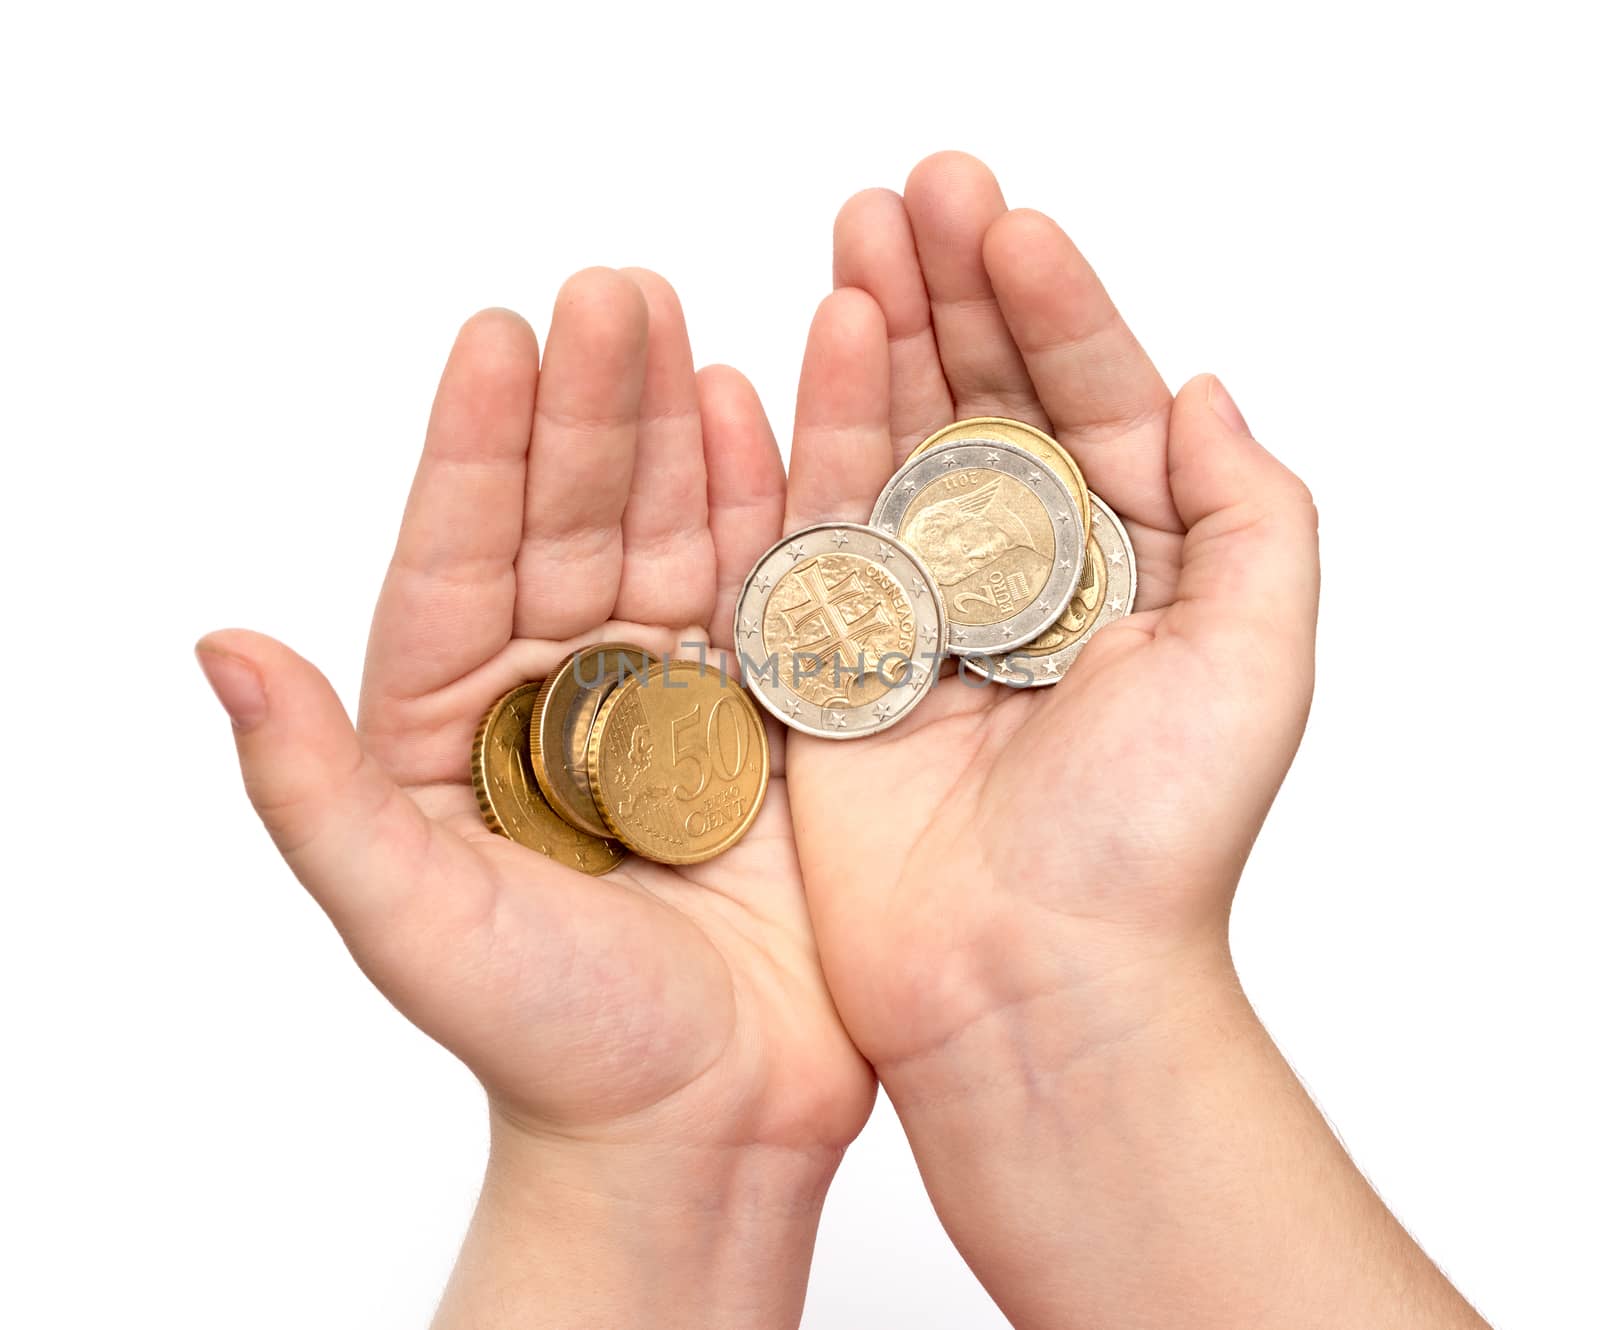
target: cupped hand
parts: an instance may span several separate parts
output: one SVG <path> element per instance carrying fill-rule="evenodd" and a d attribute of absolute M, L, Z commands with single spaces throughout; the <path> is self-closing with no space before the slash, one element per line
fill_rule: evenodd
<path fill-rule="evenodd" d="M 395 552 L 372 625 L 358 728 L 353 728 L 324 677 L 283 645 L 247 631 L 216 632 L 199 643 L 200 660 L 232 716 L 247 790 L 288 864 L 325 909 L 365 971 L 405 1015 L 455 1053 L 483 1080 L 499 1118 L 542 1138 L 690 1147 L 776 1146 L 830 1163 L 860 1127 L 871 1104 L 873 1077 L 842 1030 L 818 968 L 783 786 L 783 744 L 775 741 L 773 782 L 757 823 L 738 845 L 714 861 L 678 870 L 632 858 L 604 878 L 588 878 L 484 829 L 469 780 L 469 752 L 480 715 L 508 688 L 545 675 L 571 648 L 594 641 L 628 639 L 660 653 L 729 646 L 733 598 L 751 561 L 778 535 L 786 487 L 781 460 L 754 390 L 726 367 L 695 373 L 682 314 L 672 288 L 650 272 L 593 269 L 572 277 L 559 295 L 542 364 L 533 331 L 513 314 L 489 310 L 464 325 L 445 368 Z"/>
<path fill-rule="evenodd" d="M 1013 416 L 1055 434 L 1078 459 L 1090 487 L 1124 518 L 1138 558 L 1137 613 L 1098 632 L 1059 685 L 1021 690 L 952 677 L 895 729 L 849 744 L 791 737 L 788 789 L 827 979 L 853 1039 L 890 1083 L 886 1069 L 1009 1032 L 1018 1014 L 1049 998 L 1071 1014 L 1055 1042 L 1115 1040 L 1158 1007 L 1187 971 L 1227 972 L 1227 907 L 1247 853 L 1297 746 L 1311 693 L 1318 576 L 1315 512 L 1305 487 L 1254 440 L 1222 386 L 1211 376 L 1190 381 L 1174 399 L 1071 240 L 1046 216 L 1007 208 L 992 174 L 972 157 L 940 153 L 913 171 L 903 196 L 872 190 L 848 201 L 835 226 L 835 291 L 817 311 L 802 372 L 786 519 L 788 529 L 831 518 L 865 521 L 883 482 L 923 437 L 956 418 Z"/>

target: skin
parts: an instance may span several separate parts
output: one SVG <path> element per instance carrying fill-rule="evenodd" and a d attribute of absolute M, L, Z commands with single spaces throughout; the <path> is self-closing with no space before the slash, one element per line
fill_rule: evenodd
<path fill-rule="evenodd" d="M 1081 256 L 1049 218 L 1007 207 L 986 167 L 957 153 L 919 164 L 902 194 L 873 190 L 848 202 L 835 227 L 836 290 L 818 309 L 804 359 L 788 485 L 754 392 L 729 369 L 693 372 L 678 302 L 653 274 L 591 270 L 563 288 L 542 366 L 530 328 L 494 310 L 467 323 L 446 367 L 405 520 L 374 623 L 357 728 L 314 668 L 272 640 L 237 630 L 202 639 L 199 658 L 233 721 L 247 789 L 286 858 L 390 1000 L 478 1073 L 491 1102 L 492 1153 L 482 1198 L 437 1326 L 783 1326 L 797 1322 L 822 1193 L 871 1104 L 874 1069 L 896 1104 L 945 1227 L 1014 1326 L 1032 1327 L 1482 1325 L 1367 1188 L 1249 1010 L 1227 955 L 1227 911 L 1245 858 L 1298 743 L 1311 693 L 1318 574 L 1315 512 L 1305 487 L 1254 441 L 1227 392 L 1206 376 L 1171 396 Z M 1098 634 L 1059 686 L 1027 692 L 944 684 L 899 727 L 846 745 L 774 734 L 775 777 L 758 825 L 728 855 L 683 872 L 633 861 L 600 881 L 579 876 L 482 830 L 464 762 L 477 719 L 492 700 L 585 642 L 624 637 L 658 650 L 705 638 L 725 648 L 743 573 L 780 532 L 823 520 L 863 520 L 892 469 L 925 435 L 959 417 L 991 414 L 1025 419 L 1058 435 L 1130 530 L 1139 561 L 1139 612 Z"/>
<path fill-rule="evenodd" d="M 412 492 L 373 622 L 356 728 L 315 668 L 272 639 L 234 629 L 203 638 L 198 656 L 233 721 L 246 788 L 289 865 L 332 918 L 359 964 L 399 1009 L 475 1071 L 489 1094 L 493 1147 L 482 1202 L 436 1325 L 783 1325 L 797 1321 L 820 1203 L 843 1149 L 863 1125 L 876 1090 L 871 1072 L 842 1029 L 818 968 L 782 782 L 783 735 L 773 733 L 774 778 L 756 826 L 726 855 L 681 871 L 633 858 L 604 878 L 589 878 L 486 831 L 469 783 L 467 759 L 478 718 L 504 690 L 544 674 L 574 646 L 613 638 L 667 652 L 682 641 L 731 646 L 732 601 L 750 563 L 778 536 L 785 488 L 781 458 L 752 388 L 729 368 L 694 371 L 683 317 L 673 290 L 654 273 L 595 269 L 571 278 L 557 300 L 542 364 L 533 330 L 514 314 L 488 310 L 463 326 L 442 376 Z"/>
<path fill-rule="evenodd" d="M 1053 432 L 1077 458 L 1091 487 L 1125 518 L 1139 562 L 1138 612 L 1100 631 L 1059 685 L 1034 691 L 944 684 L 904 722 L 876 739 L 842 746 L 795 735 L 789 750 L 789 793 L 824 970 L 846 1026 L 894 1099 L 945 1227 L 1015 1327 L 1482 1325 L 1369 1190 L 1249 1010 L 1227 954 L 1227 911 L 1246 857 L 1298 744 L 1311 696 L 1318 579 L 1317 516 L 1306 487 L 1256 442 L 1219 381 L 1203 375 L 1172 396 L 1071 240 L 1046 216 L 1008 208 L 993 175 L 976 159 L 948 152 L 920 163 L 901 196 L 875 189 L 849 200 L 835 224 L 835 291 L 817 311 L 801 381 L 786 526 L 833 518 L 862 521 L 894 468 L 926 435 L 960 417 L 1009 415 Z"/>

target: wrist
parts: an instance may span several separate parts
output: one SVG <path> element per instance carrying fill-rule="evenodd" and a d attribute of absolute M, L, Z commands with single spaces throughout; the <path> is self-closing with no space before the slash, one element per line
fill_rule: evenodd
<path fill-rule="evenodd" d="M 1239 984 L 1224 934 L 1204 934 L 1162 948 L 1097 949 L 1097 962 L 1055 961 L 1041 953 L 1017 959 L 1006 992 L 973 1000 L 945 1023 L 946 1032 L 936 1043 L 875 1064 L 878 1075 L 903 1119 L 927 1109 L 954 1109 L 969 1103 L 977 1112 L 993 1113 L 993 1099 L 1059 1101 L 1060 1091 L 1070 1085 L 1092 1084 L 1096 1076 L 1114 1065 L 1125 1067 L 1143 1057 L 1168 1061 L 1179 1044 L 1193 1052 L 1209 1041 L 1235 1040 L 1245 1030 L 1259 1027 Z"/>
<path fill-rule="evenodd" d="M 477 1210 L 435 1323 L 435 1330 L 568 1327 L 780 1327 L 798 1323 L 821 1206 L 841 1152 L 747 1145 L 726 1147 L 550 1138 L 534 1134 L 493 1113 L 490 1158 Z"/>
<path fill-rule="evenodd" d="M 1482 1326 L 1373 1195 L 1249 1006 L 1222 949 L 1170 957 L 1157 974 L 1138 968 L 1106 972 L 1105 982 L 1024 1004 L 964 1030 L 949 1046 L 883 1073 L 942 1222 L 977 1275 L 1017 1330 L 1074 1325 L 1278 1326 L 1382 1324 L 1402 1293 L 1417 1325 Z M 1084 1005 L 1097 991 L 1101 1010 Z"/>
<path fill-rule="evenodd" d="M 879 1072 L 903 1124 L 937 1213 L 968 1264 L 1017 1330 L 1041 1330 L 1067 1320 L 1097 1325 L 1129 1324 L 1133 1301 L 1119 1281 L 1101 1278 L 1160 1229 L 1173 1198 L 1159 1179 L 1194 1172 L 1181 1143 L 1192 1134 L 1180 1123 L 1196 1111 L 1188 1092 L 1211 1081 L 1219 1066 L 1234 1074 L 1272 1050 L 1238 983 L 1225 947 L 1194 948 L 1096 970 L 1096 977 L 989 1010 L 938 1046 Z M 1169 1303 L 1153 1277 L 1146 1291 L 1151 1324 L 1185 1321 L 1183 1290 Z"/>

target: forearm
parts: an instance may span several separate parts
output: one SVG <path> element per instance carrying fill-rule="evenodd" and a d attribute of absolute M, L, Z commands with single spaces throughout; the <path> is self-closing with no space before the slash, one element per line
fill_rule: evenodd
<path fill-rule="evenodd" d="M 1224 958 L 1181 971 L 1145 1009 L 1121 1018 L 1073 1019 L 1066 997 L 1047 998 L 997 1014 L 935 1054 L 884 1073 L 942 1220 L 975 1271 L 1019 1330 L 1236 1327 L 1479 1326 L 1483 1324 L 1387 1211 L 1356 1169 L 1249 1008 Z"/>
<path fill-rule="evenodd" d="M 782 1330 L 799 1322 L 821 1203 L 838 1159 L 763 1147 L 716 1151 L 530 1141 L 498 1123 L 483 1191 L 432 1330 L 741 1330 Z"/>

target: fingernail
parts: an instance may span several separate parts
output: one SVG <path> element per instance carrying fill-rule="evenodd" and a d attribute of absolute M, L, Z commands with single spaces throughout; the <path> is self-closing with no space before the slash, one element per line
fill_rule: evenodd
<path fill-rule="evenodd" d="M 242 658 L 209 647 L 197 646 L 196 656 L 202 670 L 236 730 L 243 732 L 252 729 L 265 718 L 267 707 L 263 684 L 254 666 Z"/>
<path fill-rule="evenodd" d="M 1219 379 L 1213 376 L 1208 391 L 1208 401 L 1215 414 L 1234 432 L 1249 434 L 1249 428 L 1233 399 Z"/>

